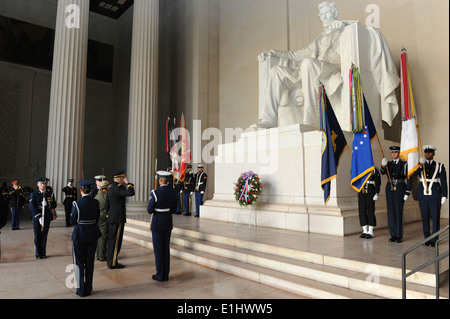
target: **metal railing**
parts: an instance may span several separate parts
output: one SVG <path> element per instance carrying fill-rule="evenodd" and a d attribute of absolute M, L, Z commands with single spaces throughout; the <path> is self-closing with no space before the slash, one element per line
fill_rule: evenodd
<path fill-rule="evenodd" d="M 405 251 L 402 255 L 402 298 L 406 300 L 406 278 L 411 275 L 425 268 L 434 263 L 435 264 L 436 290 L 436 299 L 439 299 L 439 262 L 445 258 L 449 257 L 449 252 L 448 250 L 440 256 L 439 252 L 439 243 L 443 240 L 449 238 L 449 234 L 446 235 L 438 239 L 435 243 L 435 249 L 436 253 L 434 258 L 426 262 L 420 266 L 406 273 L 406 255 L 411 252 L 420 247 L 431 240 L 437 237 L 443 233 L 449 230 L 449 224 L 447 226 Z"/>

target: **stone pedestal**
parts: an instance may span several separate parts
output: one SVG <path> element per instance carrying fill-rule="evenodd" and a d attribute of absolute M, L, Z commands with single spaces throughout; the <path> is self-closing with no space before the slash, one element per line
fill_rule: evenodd
<path fill-rule="evenodd" d="M 127 176 L 135 186 L 136 196 L 129 198 L 129 209 L 139 209 L 147 205 L 151 191 L 154 187 L 154 166 L 156 155 L 156 129 L 158 89 L 158 40 L 159 0 L 135 0 L 134 5 L 131 70 L 130 85 L 130 96 L 128 130 Z"/>
<path fill-rule="evenodd" d="M 306 232 L 343 236 L 360 232 L 357 202 L 357 194 L 350 186 L 351 157 L 347 151 L 342 156 L 338 170 L 338 178 L 332 182 L 330 199 L 325 207 L 321 185 L 321 133 L 313 128 L 297 124 L 288 126 L 246 133 L 235 143 L 220 145 L 218 155 L 215 159 L 215 192 L 212 200 L 206 201 L 200 211 L 201 218 L 217 220 L 236 223 L 239 206 L 234 197 L 234 184 L 242 173 L 251 170 L 259 175 L 262 181 L 262 194 L 253 208 L 255 213 L 257 227 L 269 227 Z M 388 179 L 383 176 L 380 198 L 376 203 L 377 227 L 387 227 L 386 205 L 384 188 Z M 420 220 L 420 215 L 417 203 L 411 199 L 405 204 L 405 222 Z M 373 144 L 374 162 L 381 163 L 380 148 Z M 249 225 L 249 215 L 240 215 L 239 223 Z M 347 142 L 351 147 L 353 139 L 351 133 L 346 133 Z"/>
<path fill-rule="evenodd" d="M 83 0 L 58 0 L 51 88 L 47 145 L 46 177 L 50 178 L 50 184 L 53 188 L 58 202 L 62 201 L 61 189 L 67 184 L 67 178 L 72 178 L 77 181 L 82 178 L 84 133 L 86 78 L 89 14 L 89 1 Z"/>

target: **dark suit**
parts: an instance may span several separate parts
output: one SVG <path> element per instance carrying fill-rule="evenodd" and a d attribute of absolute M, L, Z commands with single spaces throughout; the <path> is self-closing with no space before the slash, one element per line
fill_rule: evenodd
<path fill-rule="evenodd" d="M 77 287 L 77 294 L 81 296 L 91 295 L 92 289 L 95 255 L 98 239 L 101 235 L 98 225 L 98 221 L 100 216 L 100 209 L 98 201 L 88 195 L 84 195 L 81 199 L 73 203 L 70 219 L 71 224 L 75 226 L 72 234 L 73 248 L 73 253 L 74 265 L 76 265 L 75 272 Z"/>
<path fill-rule="evenodd" d="M 107 218 L 109 231 L 108 234 L 107 263 L 108 268 L 116 268 L 118 265 L 118 256 L 121 248 L 123 237 L 124 225 L 126 222 L 126 197 L 130 197 L 135 195 L 134 185 L 130 183 L 126 185 L 124 185 L 114 182 L 108 191 L 106 201 L 106 208 L 108 216 Z"/>
<path fill-rule="evenodd" d="M 388 219 L 388 225 L 391 237 L 400 241 L 403 237 L 403 217 L 404 195 L 410 195 L 412 184 L 412 179 L 407 179 L 407 174 L 408 170 L 407 166 L 407 162 L 398 159 L 398 163 L 394 163 L 394 161 L 389 161 L 385 168 L 381 167 L 380 171 L 382 175 L 387 175 L 387 171 L 388 169 L 393 185 L 392 189 L 389 180 L 386 185 L 386 195 Z"/>
<path fill-rule="evenodd" d="M 162 185 L 159 189 L 152 191 L 147 210 L 149 214 L 153 214 L 151 225 L 153 248 L 155 256 L 156 271 L 155 275 L 158 281 L 164 281 L 168 280 L 170 268 L 170 242 L 171 232 L 173 228 L 173 220 L 171 214 L 176 212 L 177 206 L 177 199 L 180 195 L 167 185 Z"/>
<path fill-rule="evenodd" d="M 447 197 L 448 192 L 446 175 L 446 171 L 444 165 L 433 160 L 431 163 L 426 162 L 425 164 L 414 172 L 414 175 L 419 175 L 421 179 L 418 186 L 418 194 L 419 205 L 422 217 L 424 239 L 425 238 L 440 230 L 440 219 L 441 201 L 442 197 Z M 430 217 L 433 223 L 432 230 L 432 234 L 430 231 Z M 433 243 L 438 239 L 437 237 L 430 241 Z M 424 177 L 424 170 L 426 175 L 426 180 Z M 429 193 L 425 192 L 429 189 Z"/>
<path fill-rule="evenodd" d="M 50 224 L 53 219 L 53 215 L 50 209 L 56 209 L 57 203 L 53 194 L 46 191 L 43 193 L 38 189 L 30 194 L 29 204 L 29 208 L 31 211 L 34 231 L 34 235 L 35 251 L 36 258 L 46 258 L 46 248 L 47 240 Z M 39 221 L 42 215 L 42 208 L 43 198 L 45 198 L 46 205 L 45 206 L 44 227 L 43 225 L 43 229 Z"/>

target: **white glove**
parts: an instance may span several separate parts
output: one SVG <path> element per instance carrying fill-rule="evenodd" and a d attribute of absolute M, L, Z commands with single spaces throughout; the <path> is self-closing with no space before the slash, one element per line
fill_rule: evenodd
<path fill-rule="evenodd" d="M 383 158 L 381 164 L 382 166 L 386 166 L 388 162 L 386 158 Z"/>
<path fill-rule="evenodd" d="M 190 192 L 190 195 L 194 194 L 192 193 L 194 192 Z"/>
<path fill-rule="evenodd" d="M 44 218 L 42 217 L 40 217 L 39 220 L 40 225 L 43 226 L 44 226 Z"/>
<path fill-rule="evenodd" d="M 373 201 L 377 201 L 378 199 L 378 194 L 375 194 L 373 198 Z"/>
<path fill-rule="evenodd" d="M 419 161 L 419 163 L 424 164 L 425 162 L 426 161 L 424 157 L 421 157 Z"/>
<path fill-rule="evenodd" d="M 203 195 L 204 193 L 204 191 L 199 192 Z"/>
<path fill-rule="evenodd" d="M 182 192 L 184 191 L 180 190 L 180 194 L 184 193 Z"/>
<path fill-rule="evenodd" d="M 407 200 L 409 197 L 410 196 L 405 194 L 403 199 L 405 200 L 403 201 L 407 201 Z"/>
<path fill-rule="evenodd" d="M 445 204 L 446 200 L 446 197 L 442 197 L 441 199 L 441 203 L 442 205 Z"/>

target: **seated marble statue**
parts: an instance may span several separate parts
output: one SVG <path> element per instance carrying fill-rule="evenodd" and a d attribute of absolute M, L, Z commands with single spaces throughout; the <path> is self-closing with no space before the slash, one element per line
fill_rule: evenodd
<path fill-rule="evenodd" d="M 398 106 L 395 90 L 400 82 L 396 68 L 384 37 L 376 29 L 363 27 L 356 21 L 338 21 L 338 10 L 335 3 L 323 2 L 319 4 L 319 17 L 323 25 L 323 32 L 307 48 L 297 51 L 284 51 L 272 50 L 261 53 L 258 57 L 260 68 L 259 117 L 258 122 L 254 127 L 272 128 L 278 126 L 279 107 L 295 106 L 296 117 L 301 124 L 317 127 L 318 118 L 316 108 L 319 86 L 323 83 L 336 115 L 344 130 L 350 131 L 349 106 L 349 71 L 354 64 L 370 74 L 370 84 L 364 90 L 376 90 L 379 98 L 377 105 L 381 105 L 381 118 L 390 125 L 398 111 Z M 374 117 L 380 119 L 379 115 Z"/>

